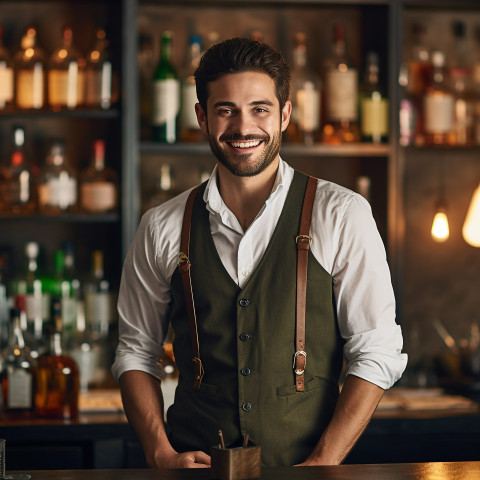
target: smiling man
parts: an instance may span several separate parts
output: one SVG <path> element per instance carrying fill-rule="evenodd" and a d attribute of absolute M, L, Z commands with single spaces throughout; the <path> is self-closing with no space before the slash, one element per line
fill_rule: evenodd
<path fill-rule="evenodd" d="M 358 194 L 330 182 L 314 179 L 294 170 L 280 158 L 281 135 L 288 125 L 291 112 L 288 66 L 282 56 L 268 45 L 248 39 L 234 38 L 215 45 L 205 53 L 196 72 L 198 121 L 218 162 L 208 182 L 146 212 L 125 260 L 119 297 L 120 335 L 113 372 L 120 384 L 125 411 L 142 444 L 148 464 L 153 468 L 198 468 L 210 466 L 209 448 L 218 443 L 217 431 L 221 428 L 226 445 L 240 445 L 245 435 L 262 448 L 263 466 L 341 464 L 367 425 L 383 393 L 401 376 L 406 364 L 400 327 L 395 323 L 395 303 L 384 248 L 367 202 Z M 173 406 L 167 411 L 168 433 L 164 424 L 163 400 L 160 384 L 163 371 L 158 362 L 163 352 L 162 345 L 169 323 L 175 332 L 174 353 L 180 376 Z M 347 376 L 340 394 L 338 384 L 344 357 L 348 360 Z M 305 223 L 304 205 L 312 205 L 311 222 Z"/>

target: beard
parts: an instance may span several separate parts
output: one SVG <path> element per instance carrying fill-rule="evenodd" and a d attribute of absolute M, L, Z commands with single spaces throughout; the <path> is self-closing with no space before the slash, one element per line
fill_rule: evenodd
<path fill-rule="evenodd" d="M 276 159 L 279 154 L 281 145 L 281 132 L 275 132 L 272 138 L 268 135 L 263 136 L 255 135 L 247 135 L 243 136 L 238 134 L 220 136 L 218 142 L 213 135 L 208 134 L 209 143 L 212 151 L 218 161 L 230 171 L 234 175 L 240 177 L 251 177 L 257 175 L 263 171 Z M 249 161 L 256 153 L 235 154 L 222 147 L 219 142 L 232 141 L 251 141 L 253 140 L 259 140 L 263 142 L 263 150 L 255 161 Z"/>

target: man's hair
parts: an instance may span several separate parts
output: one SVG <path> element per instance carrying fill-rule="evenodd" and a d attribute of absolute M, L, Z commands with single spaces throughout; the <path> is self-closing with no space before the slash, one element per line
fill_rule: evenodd
<path fill-rule="evenodd" d="M 202 108 L 206 111 L 208 95 L 208 83 L 216 80 L 225 74 L 252 71 L 268 74 L 274 81 L 276 90 L 276 96 L 282 109 L 289 97 L 290 83 L 290 70 L 288 64 L 281 54 L 269 45 L 247 38 L 236 37 L 226 40 L 214 45 L 205 52 L 201 59 L 195 74 L 197 97 Z"/>

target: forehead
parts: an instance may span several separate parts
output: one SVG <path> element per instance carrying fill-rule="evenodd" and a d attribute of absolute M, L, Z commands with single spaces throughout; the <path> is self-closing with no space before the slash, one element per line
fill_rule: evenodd
<path fill-rule="evenodd" d="M 248 71 L 247 72 L 233 73 L 225 74 L 218 79 L 209 83 L 209 95 L 207 103 L 213 105 L 222 102 L 228 102 L 240 105 L 244 103 L 258 102 L 264 100 L 275 104 L 279 103 L 276 96 L 275 81 L 268 75 L 262 72 Z"/>

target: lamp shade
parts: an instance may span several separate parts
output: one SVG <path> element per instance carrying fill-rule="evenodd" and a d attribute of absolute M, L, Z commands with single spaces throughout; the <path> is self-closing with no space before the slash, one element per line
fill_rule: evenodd
<path fill-rule="evenodd" d="M 480 247 L 480 184 L 474 192 L 465 220 L 462 230 L 463 237 L 466 242 L 470 245 L 476 247 Z"/>

